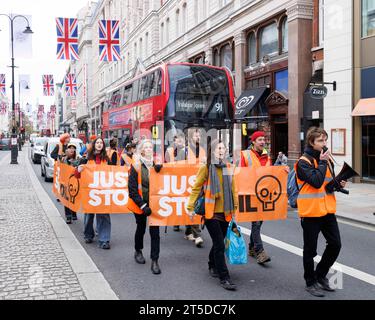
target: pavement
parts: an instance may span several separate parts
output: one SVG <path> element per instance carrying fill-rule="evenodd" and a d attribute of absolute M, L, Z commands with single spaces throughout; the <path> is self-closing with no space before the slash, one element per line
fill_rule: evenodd
<path fill-rule="evenodd" d="M 0 300 L 61 300 L 85 300 L 97 299 L 114 300 L 118 298 L 94 263 L 66 224 L 56 207 L 39 182 L 28 158 L 28 148 L 24 148 L 18 155 L 18 165 L 10 165 L 10 151 L 0 153 L 0 232 L 1 236 L 0 249 Z"/>
<path fill-rule="evenodd" d="M 371 225 L 375 226 L 375 184 L 363 183 L 348 183 L 346 189 L 348 189 L 351 194 L 347 195 L 340 193 L 336 193 L 337 203 L 337 211 L 336 215 L 341 218 L 347 220 L 360 223 Z"/>
<path fill-rule="evenodd" d="M 207 242 L 202 249 L 195 248 L 189 241 L 183 239 L 183 232 L 178 233 L 161 229 L 161 255 L 160 262 L 163 272 L 161 276 L 156 277 L 150 273 L 147 257 L 149 250 L 149 239 L 146 233 L 144 250 L 147 263 L 143 268 L 135 263 L 133 257 L 134 217 L 130 215 L 116 215 L 112 216 L 112 250 L 101 250 L 94 244 L 87 245 L 82 241 L 83 215 L 79 214 L 74 224 L 67 226 L 64 220 L 63 206 L 55 200 L 51 190 L 51 183 L 45 183 L 40 176 L 40 165 L 32 165 L 27 157 L 28 148 L 24 148 L 18 157 L 19 165 L 10 165 L 10 152 L 0 152 L 0 233 L 4 239 L 0 245 L 0 299 L 157 299 L 229 299 L 312 299 L 304 290 L 302 272 L 302 239 L 298 216 L 295 211 L 289 210 L 287 220 L 264 223 L 262 234 L 266 249 L 272 259 L 271 266 L 261 267 L 252 261 L 243 266 L 229 266 L 233 279 L 239 286 L 239 290 L 234 293 L 221 290 L 214 279 L 207 278 L 206 261 L 210 245 L 209 237 L 205 229 L 203 235 Z M 349 223 L 340 224 L 343 246 L 338 262 L 332 269 L 333 277 L 341 276 L 345 287 L 351 290 L 339 290 L 327 299 L 366 299 L 375 297 L 375 283 L 373 253 L 374 212 L 375 185 L 363 184 L 350 184 L 347 188 L 351 191 L 349 196 L 338 194 L 338 218 Z M 244 224 L 243 231 L 248 243 L 249 224 Z M 318 253 L 323 251 L 325 242 L 323 238 L 319 240 Z"/>

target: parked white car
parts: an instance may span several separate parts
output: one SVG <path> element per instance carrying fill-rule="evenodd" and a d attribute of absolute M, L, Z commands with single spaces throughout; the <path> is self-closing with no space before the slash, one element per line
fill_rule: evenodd
<path fill-rule="evenodd" d="M 44 154 L 44 148 L 45 144 L 49 138 L 47 137 L 36 137 L 31 144 L 31 153 L 30 155 L 33 162 L 34 163 L 40 163 L 42 155 Z"/>
<path fill-rule="evenodd" d="M 59 138 L 49 138 L 47 142 L 44 147 L 42 159 L 41 157 L 41 176 L 44 177 L 46 182 L 49 181 L 53 181 L 54 163 L 55 160 L 51 157 L 51 153 L 59 142 Z M 83 141 L 79 139 L 74 138 L 70 138 L 70 143 L 72 143 L 76 145 L 77 149 L 77 155 L 79 155 L 80 151 L 83 146 Z"/>

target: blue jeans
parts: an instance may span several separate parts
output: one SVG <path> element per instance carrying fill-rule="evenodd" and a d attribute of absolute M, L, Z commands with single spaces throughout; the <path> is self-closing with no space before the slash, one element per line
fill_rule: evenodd
<path fill-rule="evenodd" d="M 98 235 L 99 242 L 108 242 L 110 241 L 111 231 L 111 224 L 110 215 L 108 214 L 96 214 L 96 224 Z M 95 235 L 93 225 L 95 214 L 85 214 L 84 217 L 84 238 L 87 239 L 93 239 Z"/>
<path fill-rule="evenodd" d="M 258 253 L 263 250 L 263 243 L 261 237 L 261 232 L 260 232 L 263 221 L 258 221 L 256 222 L 252 222 L 252 225 L 250 239 L 249 249 L 253 247 L 254 247 L 256 253 Z"/>

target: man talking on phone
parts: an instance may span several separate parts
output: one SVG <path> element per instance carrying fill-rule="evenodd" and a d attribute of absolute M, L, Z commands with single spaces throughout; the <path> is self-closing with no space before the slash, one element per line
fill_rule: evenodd
<path fill-rule="evenodd" d="M 328 134 L 323 128 L 313 127 L 308 130 L 306 140 L 306 148 L 302 156 L 295 165 L 295 170 L 297 174 L 297 181 L 299 192 L 297 200 L 298 210 L 303 230 L 303 238 L 304 242 L 303 253 L 304 276 L 306 283 L 306 290 L 312 295 L 318 297 L 324 297 L 325 295 L 322 289 L 326 291 L 336 291 L 330 285 L 327 276 L 330 268 L 336 260 L 339 254 L 341 247 L 340 233 L 335 215 L 336 211 L 336 199 L 334 193 L 326 193 L 326 185 L 333 179 L 334 169 L 330 152 L 327 147 Z M 314 271 L 314 258 L 317 254 L 317 248 L 318 236 L 321 231 L 327 244 L 321 260 Z M 340 181 L 341 188 L 345 187 L 347 181 Z"/>

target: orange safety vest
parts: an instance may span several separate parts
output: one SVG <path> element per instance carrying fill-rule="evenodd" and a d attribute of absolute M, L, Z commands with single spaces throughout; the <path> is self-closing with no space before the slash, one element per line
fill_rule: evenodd
<path fill-rule="evenodd" d="M 106 151 L 107 151 L 107 155 L 110 161 L 111 161 L 113 154 L 114 153 L 116 152 L 117 154 L 117 166 L 120 166 L 120 158 L 119 153 L 118 151 L 111 148 L 107 148 Z"/>
<path fill-rule="evenodd" d="M 208 180 L 207 181 L 204 185 L 204 190 L 205 190 L 204 194 L 205 200 L 205 219 L 211 219 L 214 217 L 215 201 L 215 197 L 212 195 L 210 190 L 211 182 L 210 176 L 208 176 Z M 232 218 L 232 214 L 228 214 L 225 218 L 227 222 L 230 222 Z M 227 164 L 227 169 L 232 171 L 234 167 L 231 164 Z"/>
<path fill-rule="evenodd" d="M 297 199 L 298 212 L 300 217 L 320 217 L 324 216 L 328 214 L 332 214 L 336 213 L 336 199 L 334 194 L 327 194 L 325 188 L 328 183 L 333 180 L 330 170 L 327 168 L 325 179 L 324 183 L 319 189 L 315 188 L 309 184 L 299 179 L 297 175 L 297 169 L 298 161 L 293 165 L 296 173 L 298 187 L 300 190 Z M 312 165 L 311 161 L 307 157 L 303 156 L 299 160 L 305 160 Z M 314 163 L 315 168 L 319 166 L 315 158 Z"/>
<path fill-rule="evenodd" d="M 187 159 L 189 164 L 203 164 L 206 157 L 206 153 L 205 149 L 200 146 L 199 149 L 199 156 L 197 159 L 195 153 L 191 148 L 189 145 L 188 150 Z"/>
<path fill-rule="evenodd" d="M 244 150 L 240 152 L 244 158 L 246 166 L 249 167 L 253 166 L 253 167 L 257 168 L 262 166 L 260 161 L 256 154 L 250 150 Z M 268 160 L 265 166 L 271 166 L 271 160 L 268 156 Z M 263 154 L 266 152 L 264 149 Z"/>
<path fill-rule="evenodd" d="M 141 197 L 142 197 L 142 181 L 141 166 L 141 162 L 139 161 L 135 161 L 137 162 L 132 163 L 133 168 L 135 169 L 138 175 L 138 191 Z M 127 205 L 128 209 L 134 213 L 138 214 L 142 214 L 143 212 L 143 210 L 139 208 L 137 204 L 129 197 Z"/>

